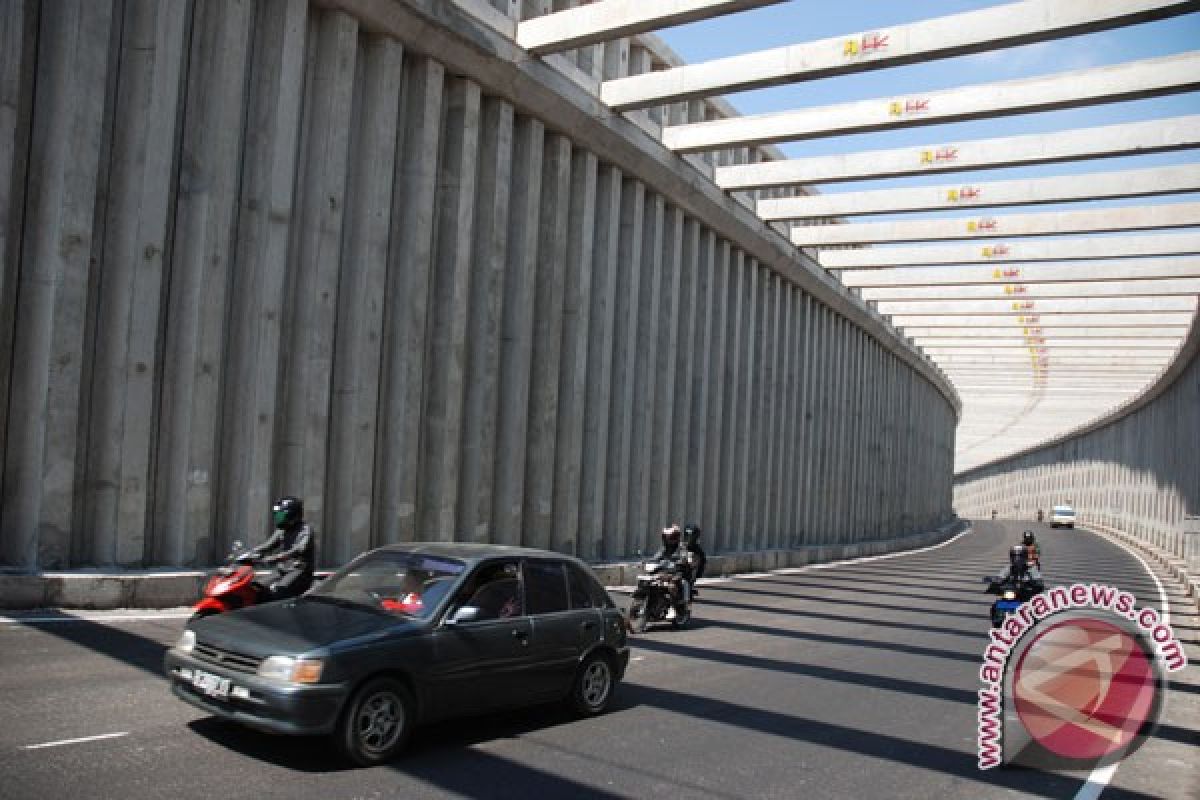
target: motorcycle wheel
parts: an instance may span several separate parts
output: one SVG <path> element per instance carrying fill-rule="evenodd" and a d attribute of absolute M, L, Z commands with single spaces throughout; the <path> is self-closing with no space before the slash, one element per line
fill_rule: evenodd
<path fill-rule="evenodd" d="M 360 766 L 374 766 L 391 760 L 403 747 L 413 726 L 414 716 L 414 703 L 408 690 L 404 685 L 390 678 L 376 678 L 366 683 L 353 697 L 344 710 L 338 724 L 337 739 L 341 750 L 348 759 Z"/>
<path fill-rule="evenodd" d="M 635 633 L 644 633 L 648 622 L 647 605 L 645 599 L 635 599 L 630 607 L 629 614 L 629 629 Z"/>
<path fill-rule="evenodd" d="M 214 609 L 208 608 L 195 612 L 189 619 L 189 624 L 203 618 L 216 615 L 219 612 Z"/>
<path fill-rule="evenodd" d="M 690 606 L 676 606 L 676 617 L 671 621 L 673 627 L 677 629 L 685 627 L 690 620 L 691 614 L 691 610 Z"/>

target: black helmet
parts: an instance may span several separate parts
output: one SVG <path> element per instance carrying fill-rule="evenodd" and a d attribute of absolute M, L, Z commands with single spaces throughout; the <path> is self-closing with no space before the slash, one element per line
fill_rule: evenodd
<path fill-rule="evenodd" d="M 1023 541 L 1025 545 L 1031 545 L 1035 543 L 1035 536 L 1032 530 L 1026 530 L 1023 535 Z"/>
<path fill-rule="evenodd" d="M 672 524 L 662 529 L 661 536 L 664 548 L 671 550 L 679 545 L 682 537 L 682 530 L 678 524 Z"/>
<path fill-rule="evenodd" d="M 1024 567 L 1026 560 L 1026 551 L 1024 546 L 1020 545 L 1014 545 L 1010 550 L 1009 556 L 1011 564 L 1015 567 L 1017 566 Z"/>
<path fill-rule="evenodd" d="M 272 514 L 274 525 L 278 529 L 288 528 L 300 521 L 304 517 L 303 504 L 299 498 L 292 496 L 284 496 L 275 501 L 272 508 Z"/>
<path fill-rule="evenodd" d="M 683 535 L 685 543 L 690 546 L 695 544 L 701 536 L 701 527 L 693 523 L 686 526 L 683 531 Z"/>

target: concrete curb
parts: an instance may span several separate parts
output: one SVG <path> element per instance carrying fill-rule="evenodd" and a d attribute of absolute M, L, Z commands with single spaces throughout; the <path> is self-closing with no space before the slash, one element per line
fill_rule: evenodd
<path fill-rule="evenodd" d="M 0 610 L 27 610 L 41 608 L 108 610 L 127 608 L 171 608 L 190 605 L 195 602 L 209 573 L 205 571 L 150 570 L 135 572 L 118 572 L 95 569 L 35 574 L 0 574 Z M 944 541 L 967 527 L 967 522 L 960 520 L 938 529 L 905 537 L 843 545 L 827 545 L 780 550 L 715 554 L 708 558 L 706 577 L 719 577 L 781 569 L 890 553 L 930 546 Z M 634 583 L 641 564 L 641 560 L 590 565 L 605 587 L 627 586 Z"/>
<path fill-rule="evenodd" d="M 1100 535 L 1134 548 L 1157 563 L 1163 571 L 1180 584 L 1187 596 L 1192 599 L 1196 613 L 1200 613 L 1200 576 L 1190 572 L 1187 562 L 1172 554 L 1122 531 L 1105 526 L 1092 523 L 1087 523 L 1081 526 Z"/>

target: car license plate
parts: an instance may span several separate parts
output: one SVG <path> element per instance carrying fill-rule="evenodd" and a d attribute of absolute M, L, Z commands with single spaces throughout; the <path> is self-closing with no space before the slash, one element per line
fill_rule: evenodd
<path fill-rule="evenodd" d="M 213 697 L 224 698 L 229 695 L 231 684 L 230 679 L 199 670 L 194 670 L 192 677 L 192 685 L 205 694 Z"/>

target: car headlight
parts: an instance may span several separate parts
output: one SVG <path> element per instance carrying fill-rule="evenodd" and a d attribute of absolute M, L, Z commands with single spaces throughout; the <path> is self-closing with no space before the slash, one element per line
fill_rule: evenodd
<path fill-rule="evenodd" d="M 1016 595 L 1015 591 L 1008 590 L 1003 593 L 1003 599 L 1008 600 L 1012 600 L 1016 599 Z"/>
<path fill-rule="evenodd" d="M 272 656 L 265 659 L 258 668 L 257 673 L 260 677 L 286 682 L 306 684 L 319 682 L 323 667 L 323 661 L 314 659 L 299 659 L 282 656 Z"/>
<path fill-rule="evenodd" d="M 176 645 L 177 649 L 183 652 L 188 653 L 192 652 L 196 643 L 196 637 L 194 631 L 186 628 L 182 633 Z"/>

